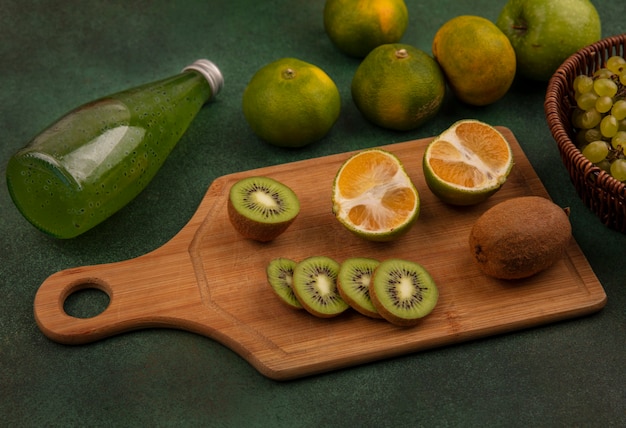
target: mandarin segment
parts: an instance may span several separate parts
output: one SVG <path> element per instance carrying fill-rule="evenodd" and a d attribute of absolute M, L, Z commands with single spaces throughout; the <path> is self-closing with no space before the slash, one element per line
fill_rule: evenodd
<path fill-rule="evenodd" d="M 455 205 L 472 205 L 483 201 L 497 191 L 506 180 L 513 164 L 512 152 L 508 143 L 499 131 L 487 124 L 476 120 L 462 120 L 454 124 L 431 142 L 424 153 L 423 164 L 424 177 L 428 186 L 435 195 L 445 202 Z"/>
<path fill-rule="evenodd" d="M 439 139 L 438 144 L 432 146 L 431 153 L 431 157 L 437 159 L 454 161 L 462 159 L 462 155 L 460 151 L 451 143 L 443 139 Z"/>
<path fill-rule="evenodd" d="M 366 206 L 361 204 L 362 205 L 357 205 L 351 208 L 349 212 L 349 219 L 354 225 L 359 227 L 365 230 L 378 230 L 385 223 L 384 219 L 379 218 L 380 211 L 372 210 Z"/>
<path fill-rule="evenodd" d="M 381 201 L 382 205 L 395 213 L 395 217 L 401 222 L 410 214 L 415 204 L 415 195 L 410 188 L 404 187 L 389 189 L 384 195 Z"/>
<path fill-rule="evenodd" d="M 391 153 L 378 149 L 372 149 L 355 154 L 346 161 L 339 170 L 334 181 L 332 201 L 334 214 L 343 225 L 358 236 L 372 240 L 392 240 L 406 232 L 416 220 L 419 212 L 419 196 L 414 186 L 399 160 Z"/>
<path fill-rule="evenodd" d="M 485 182 L 485 175 L 475 167 L 462 162 L 449 161 L 438 159 L 431 159 L 430 164 L 436 175 L 447 182 L 469 188 L 474 188 Z"/>
<path fill-rule="evenodd" d="M 469 150 L 473 152 L 491 168 L 497 170 L 506 167 L 510 157 L 510 151 L 508 146 L 500 133 L 495 130 L 477 123 L 470 122 L 460 124 L 456 129 L 456 133 L 459 138 Z"/>
<path fill-rule="evenodd" d="M 371 189 L 383 183 L 391 181 L 398 171 L 399 167 L 393 160 L 376 153 L 365 152 L 360 155 L 355 157 L 353 161 L 346 165 L 341 172 L 339 178 L 339 187 L 344 197 L 352 199 L 364 194 Z"/>

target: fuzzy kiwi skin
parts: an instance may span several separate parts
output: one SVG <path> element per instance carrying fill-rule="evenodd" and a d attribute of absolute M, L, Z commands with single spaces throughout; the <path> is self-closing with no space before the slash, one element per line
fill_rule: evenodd
<path fill-rule="evenodd" d="M 473 258 L 483 272 L 488 275 L 500 279 L 510 280 L 526 278 L 536 274 L 550 267 L 561 258 L 571 239 L 571 225 L 566 211 L 546 198 L 534 196 L 528 196 L 509 199 L 494 206 L 481 215 L 474 224 L 470 233 L 469 246 Z"/>

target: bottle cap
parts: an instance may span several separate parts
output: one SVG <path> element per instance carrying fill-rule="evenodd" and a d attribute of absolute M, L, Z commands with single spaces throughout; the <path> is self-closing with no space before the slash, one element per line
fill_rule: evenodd
<path fill-rule="evenodd" d="M 212 93 L 211 96 L 214 97 L 220 92 L 224 84 L 224 79 L 222 73 L 216 65 L 210 61 L 205 59 L 199 59 L 194 62 L 183 69 L 182 71 L 194 70 L 202 74 L 210 85 Z"/>

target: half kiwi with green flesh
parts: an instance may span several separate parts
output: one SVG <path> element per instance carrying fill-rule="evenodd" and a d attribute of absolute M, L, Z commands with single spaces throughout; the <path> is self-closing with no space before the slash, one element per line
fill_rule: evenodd
<path fill-rule="evenodd" d="M 331 258 L 324 256 L 314 256 L 305 259 L 297 263 L 294 270 L 292 288 L 298 300 L 305 309 L 310 313 L 316 316 L 324 318 L 328 318 L 336 316 L 347 310 L 349 306 L 341 297 L 337 289 L 337 276 L 340 268 L 340 264 Z"/>
<path fill-rule="evenodd" d="M 369 288 L 370 296 L 374 305 L 383 318 L 392 323 L 401 326 L 412 326 L 418 323 L 420 319 L 431 313 L 437 303 L 439 294 L 438 289 L 433 279 L 423 266 L 413 262 L 399 259 L 389 259 L 380 263 L 374 272 Z"/>
<path fill-rule="evenodd" d="M 284 303 L 290 307 L 296 309 L 301 309 L 303 308 L 297 299 L 292 288 L 293 272 L 297 262 L 287 258 L 277 258 L 272 260 L 271 260 L 266 269 L 267 279 L 273 291 L 280 299 Z"/>
<path fill-rule="evenodd" d="M 284 232 L 299 214 L 300 206 L 298 198 L 291 188 L 280 182 L 268 177 L 254 176 L 242 179 L 233 184 L 229 192 L 228 207 L 228 213 L 231 224 L 240 234 L 247 238 L 263 242 L 271 241 Z"/>
<path fill-rule="evenodd" d="M 339 271 L 337 281 L 337 288 L 342 299 L 358 312 L 366 316 L 373 318 L 382 318 L 373 304 L 369 295 L 369 286 L 374 271 L 380 263 L 379 261 L 374 259 L 357 257 L 348 259 L 342 262 Z"/>

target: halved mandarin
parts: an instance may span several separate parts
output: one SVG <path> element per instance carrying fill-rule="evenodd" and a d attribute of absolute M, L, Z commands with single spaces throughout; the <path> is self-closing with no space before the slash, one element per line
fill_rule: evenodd
<path fill-rule="evenodd" d="M 475 120 L 459 120 L 432 141 L 425 150 L 423 161 L 423 168 L 425 180 L 431 191 L 444 202 L 455 205 L 472 205 L 482 202 L 499 190 L 506 180 L 513 166 L 513 157 L 510 145 L 502 134 L 491 125 Z"/>
<path fill-rule="evenodd" d="M 333 212 L 337 218 L 348 230 L 365 239 L 377 241 L 387 241 L 392 240 L 407 232 L 416 220 L 419 214 L 420 202 L 418 193 L 399 159 L 391 153 L 380 149 L 368 149 L 351 156 L 340 168 L 335 177 L 332 196 Z"/>

